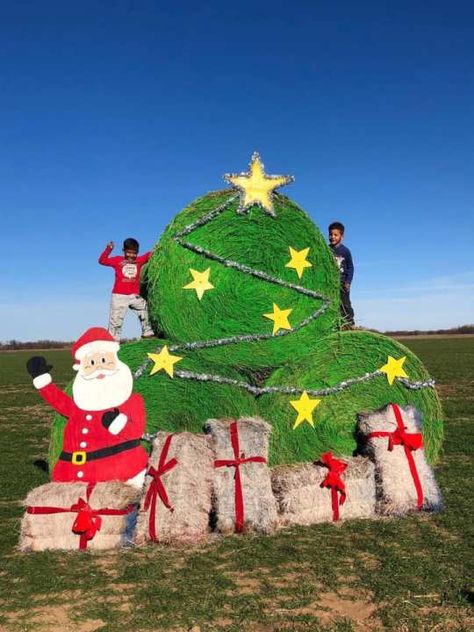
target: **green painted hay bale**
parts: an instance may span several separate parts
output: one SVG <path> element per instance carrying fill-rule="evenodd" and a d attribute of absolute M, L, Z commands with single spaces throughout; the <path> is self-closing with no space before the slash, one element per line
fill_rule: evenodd
<path fill-rule="evenodd" d="M 428 461 L 434 464 L 439 456 L 443 434 L 442 412 L 435 389 L 428 387 L 412 391 L 396 379 L 391 387 L 383 373 L 363 383 L 356 384 L 334 394 L 319 397 L 322 403 L 313 411 L 314 429 L 306 421 L 293 430 L 297 414 L 290 404 L 290 400 L 298 400 L 301 395 L 273 394 L 262 395 L 258 400 L 260 415 L 273 424 L 270 447 L 270 464 L 313 461 L 325 451 L 330 450 L 339 455 L 351 455 L 356 448 L 355 434 L 357 414 L 363 411 L 373 411 L 391 402 L 401 405 L 412 404 L 420 410 L 423 416 L 425 450 Z M 335 333 L 312 344 L 312 351 L 303 359 L 275 371 L 266 382 L 266 386 L 291 386 L 307 389 L 321 389 L 333 386 L 344 380 L 360 376 L 378 369 L 386 363 L 388 354 L 397 359 L 406 355 L 404 367 L 410 381 L 424 381 L 429 379 L 429 375 L 419 359 L 408 349 L 394 340 L 374 333 L 360 331 Z"/>
<path fill-rule="evenodd" d="M 242 415 L 252 416 L 257 414 L 257 406 L 255 398 L 244 390 L 235 386 L 211 382 L 201 382 L 177 377 L 171 378 L 163 371 L 150 376 L 151 362 L 142 375 L 134 381 L 134 392 L 140 393 L 144 398 L 147 416 L 147 432 L 155 433 L 159 430 L 174 432 L 188 431 L 195 432 L 203 432 L 203 426 L 207 419 L 226 417 L 237 418 Z M 142 340 L 122 345 L 119 354 L 120 359 L 130 367 L 133 373 L 146 360 L 148 352 L 154 353 L 158 348 L 170 343 L 165 340 Z M 204 361 L 197 352 L 191 354 L 175 365 L 175 372 L 182 369 L 199 373 L 216 374 L 235 379 L 242 380 L 242 376 L 234 370 Z M 54 466 L 62 449 L 63 434 L 66 421 L 60 414 L 54 414 L 50 439 L 49 456 L 50 472 Z M 72 393 L 72 381 L 65 390 Z"/>
<path fill-rule="evenodd" d="M 234 200 L 223 212 L 180 239 L 203 248 L 212 255 L 195 252 L 176 242 L 175 235 L 236 195 L 234 191 L 224 190 L 201 197 L 175 217 L 162 236 L 149 263 L 146 275 L 149 310 L 155 327 L 176 343 L 189 343 L 245 335 L 263 334 L 270 337 L 262 341 L 242 342 L 201 350 L 202 357 L 210 361 L 242 368 L 258 368 L 278 366 L 290 357 L 295 358 L 303 356 L 316 339 L 333 330 L 338 319 L 339 299 L 339 274 L 331 253 L 321 233 L 304 211 L 284 196 L 275 195 L 276 219 L 254 206 L 247 214 L 237 214 L 238 200 Z M 324 305 L 328 305 L 321 315 L 300 329 L 285 335 L 272 336 L 273 323 L 262 315 L 273 311 L 273 302 L 283 309 L 292 309 L 289 319 L 293 328 Z M 233 261 L 263 272 L 284 282 L 298 285 L 321 294 L 325 299 L 310 297 L 293 289 L 258 278 L 215 260 L 214 256 Z M 200 302 L 195 291 L 182 288 L 192 280 L 189 267 L 201 272 L 210 267 L 210 281 L 216 288 L 205 292 Z M 284 266 L 290 259 L 289 246 L 298 251 L 310 247 L 308 258 L 313 267 L 305 269 L 300 281 L 295 270 Z"/>
<path fill-rule="evenodd" d="M 67 419 L 58 413 L 54 413 L 52 421 L 48 453 L 48 457 L 49 471 L 52 472 L 62 450 L 64 429 L 66 424 Z M 72 389 L 73 379 L 64 390 L 69 395 L 72 397 Z"/>
<path fill-rule="evenodd" d="M 241 380 L 242 376 L 234 370 L 204 361 L 198 353 L 193 353 L 174 365 L 175 377 L 171 378 L 163 371 L 150 375 L 152 364 L 135 381 L 133 391 L 141 394 L 145 401 L 147 416 L 147 432 L 154 433 L 160 430 L 175 432 L 187 431 L 202 432 L 206 419 L 225 417 L 236 418 L 243 414 L 252 416 L 258 411 L 255 398 L 243 390 L 234 386 L 212 382 L 205 382 L 181 378 L 176 375 L 180 370 L 206 374 L 215 374 Z M 144 340 L 123 345 L 119 354 L 121 359 L 135 372 L 146 358 L 148 352 L 156 352 L 157 346 L 170 345 L 167 341 Z M 173 351 L 173 355 L 184 355 Z"/>

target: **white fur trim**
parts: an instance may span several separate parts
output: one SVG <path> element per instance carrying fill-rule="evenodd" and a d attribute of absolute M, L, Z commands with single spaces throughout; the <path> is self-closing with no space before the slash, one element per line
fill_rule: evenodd
<path fill-rule="evenodd" d="M 136 475 L 130 479 L 129 478 L 126 482 L 125 480 L 126 484 L 130 485 L 140 490 L 141 490 L 144 484 L 146 469 L 144 469 Z"/>
<path fill-rule="evenodd" d="M 114 435 L 116 435 L 123 429 L 127 422 L 128 421 L 128 417 L 124 414 L 123 413 L 119 413 L 119 414 L 113 421 L 108 428 L 109 432 Z"/>
<path fill-rule="evenodd" d="M 50 374 L 49 373 L 45 373 L 40 375 L 33 379 L 33 384 L 36 389 L 39 389 L 43 388 L 52 382 L 52 378 Z"/>
<path fill-rule="evenodd" d="M 83 357 L 89 353 L 99 352 L 103 351 L 108 352 L 112 351 L 116 353 L 120 347 L 119 343 L 115 341 L 100 340 L 96 340 L 85 344 L 75 351 L 75 358 L 80 361 Z"/>

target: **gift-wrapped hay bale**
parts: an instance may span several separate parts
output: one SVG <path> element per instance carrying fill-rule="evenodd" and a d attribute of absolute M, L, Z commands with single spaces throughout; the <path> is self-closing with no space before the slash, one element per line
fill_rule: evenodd
<path fill-rule="evenodd" d="M 409 405 L 401 407 L 395 404 L 391 404 L 384 408 L 372 413 L 363 413 L 358 415 L 358 429 L 362 452 L 370 457 L 375 462 L 375 470 L 378 513 L 386 514 L 403 514 L 410 510 L 423 509 L 431 511 L 439 511 L 442 507 L 442 498 L 432 469 L 427 463 L 423 448 L 422 424 L 421 415 L 417 409 Z"/>
<path fill-rule="evenodd" d="M 209 532 L 209 519 L 212 501 L 213 462 L 214 458 L 207 436 L 194 434 L 187 432 L 172 434 L 160 431 L 154 440 L 152 453 L 149 461 L 142 505 L 138 519 L 135 540 L 138 545 L 148 540 L 159 542 L 194 542 L 205 538 Z"/>
<path fill-rule="evenodd" d="M 131 542 L 131 532 L 134 525 L 139 498 L 139 491 L 132 486 L 116 481 L 104 483 L 91 484 L 83 483 L 60 483 L 52 482 L 31 490 L 25 500 L 26 512 L 22 520 L 19 548 L 24 551 L 39 551 L 50 549 L 76 550 L 81 549 L 112 549 Z"/>
<path fill-rule="evenodd" d="M 205 429 L 211 436 L 215 455 L 214 488 L 214 507 L 217 530 L 223 533 L 238 532 L 253 530 L 267 533 L 273 530 L 277 522 L 277 505 L 271 487 L 270 472 L 267 464 L 269 436 L 272 427 L 261 418 L 241 418 L 237 421 L 225 419 L 207 421 Z"/>
<path fill-rule="evenodd" d="M 296 524 L 307 525 L 324 522 L 360 518 L 375 518 L 375 494 L 374 465 L 368 458 L 360 457 L 337 459 L 327 453 L 321 457 L 321 463 L 308 463 L 277 466 L 271 469 L 272 488 L 278 502 L 280 525 L 287 526 Z"/>

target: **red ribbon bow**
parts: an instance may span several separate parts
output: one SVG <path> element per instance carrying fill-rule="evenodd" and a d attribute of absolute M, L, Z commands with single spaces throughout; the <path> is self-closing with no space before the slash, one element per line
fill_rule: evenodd
<path fill-rule="evenodd" d="M 86 500 L 79 498 L 78 501 L 69 508 L 60 507 L 28 506 L 26 509 L 27 513 L 32 514 L 43 515 L 59 513 L 78 513 L 72 526 L 71 531 L 80 536 L 79 541 L 79 549 L 86 549 L 88 541 L 93 539 L 96 534 L 100 529 L 102 524 L 102 520 L 100 516 L 112 516 L 124 515 L 132 512 L 135 508 L 135 504 L 130 504 L 124 509 L 113 509 L 105 508 L 97 510 L 93 510 L 89 504 L 89 500 L 96 483 L 88 483 L 86 490 Z"/>
<path fill-rule="evenodd" d="M 87 541 L 92 540 L 96 533 L 100 530 L 102 523 L 102 519 L 99 514 L 99 512 L 94 511 L 84 499 L 79 498 L 78 502 L 71 506 L 71 510 L 77 512 L 77 515 L 72 527 L 72 532 L 80 536 L 80 549 L 86 548 L 87 544 Z"/>
<path fill-rule="evenodd" d="M 403 446 L 417 494 L 417 508 L 422 509 L 424 497 L 422 487 L 412 452 L 419 449 L 423 448 L 423 437 L 421 433 L 408 433 L 404 424 L 400 408 L 395 404 L 390 404 L 395 416 L 397 427 L 393 432 L 385 432 L 383 431 L 373 432 L 368 435 L 368 438 L 388 437 L 388 450 L 393 452 L 393 446 L 398 445 Z"/>
<path fill-rule="evenodd" d="M 166 462 L 173 434 L 170 434 L 166 439 L 161 452 L 157 470 L 151 465 L 147 473 L 153 478 L 146 494 L 144 505 L 144 512 L 150 508 L 149 517 L 149 534 L 152 541 L 157 541 L 156 526 L 156 508 L 158 496 L 167 509 L 174 511 L 173 507 L 170 504 L 166 490 L 161 479 L 162 475 L 174 468 L 178 462 L 175 457 Z"/>
<path fill-rule="evenodd" d="M 329 488 L 331 491 L 331 497 L 333 516 L 333 521 L 339 521 L 339 507 L 344 504 L 346 499 L 345 484 L 341 477 L 341 476 L 348 466 L 346 462 L 337 459 L 333 457 L 332 452 L 329 451 L 321 455 L 321 463 L 330 470 L 321 484 L 322 488 Z"/>
<path fill-rule="evenodd" d="M 244 453 L 240 452 L 237 421 L 233 421 L 229 427 L 231 443 L 234 455 L 234 459 L 223 459 L 214 461 L 214 468 L 225 467 L 235 467 L 234 479 L 235 483 L 235 532 L 238 533 L 242 532 L 244 524 L 244 504 L 240 468 L 242 464 L 251 462 L 266 463 L 266 458 L 259 456 L 245 457 Z"/>
<path fill-rule="evenodd" d="M 408 433 L 403 425 L 401 428 L 397 426 L 396 430 L 390 433 L 389 432 L 389 437 L 388 450 L 392 452 L 394 445 L 401 445 L 406 446 L 409 450 L 413 451 L 419 449 L 423 447 L 423 438 L 421 433 Z"/>

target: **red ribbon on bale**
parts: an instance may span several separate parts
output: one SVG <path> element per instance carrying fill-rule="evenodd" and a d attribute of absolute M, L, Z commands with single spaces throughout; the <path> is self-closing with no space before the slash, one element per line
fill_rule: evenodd
<path fill-rule="evenodd" d="M 370 433 L 367 438 L 388 437 L 388 451 L 393 451 L 393 446 L 398 445 L 403 446 L 415 487 L 417 495 L 417 508 L 422 509 L 424 497 L 422 487 L 412 452 L 417 450 L 423 448 L 423 437 L 421 433 L 408 433 L 404 424 L 400 408 L 395 404 L 390 404 L 394 413 L 397 424 L 397 428 L 392 432 L 379 431 Z"/>
<path fill-rule="evenodd" d="M 162 475 L 174 468 L 178 462 L 175 457 L 167 461 L 168 454 L 173 436 L 171 433 L 166 439 L 161 452 L 157 470 L 152 466 L 148 469 L 147 474 L 151 476 L 152 480 L 146 495 L 144 505 L 144 512 L 150 509 L 149 516 L 149 534 L 152 541 L 157 541 L 156 526 L 156 510 L 158 496 L 166 508 L 173 512 L 174 510 L 170 503 L 165 487 L 161 479 Z"/>
<path fill-rule="evenodd" d="M 266 463 L 266 458 L 259 456 L 245 457 L 244 453 L 240 452 L 237 421 L 233 421 L 229 427 L 231 443 L 234 455 L 234 459 L 223 459 L 214 461 L 214 468 L 225 467 L 235 467 L 234 482 L 235 480 L 235 532 L 239 533 L 243 531 L 244 521 L 244 504 L 240 468 L 242 464 L 251 462 Z"/>
<path fill-rule="evenodd" d="M 106 508 L 95 510 L 90 507 L 89 502 L 90 496 L 96 484 L 94 483 L 88 483 L 86 490 L 86 500 L 81 498 L 69 508 L 58 507 L 28 506 L 26 509 L 27 513 L 32 514 L 41 515 L 72 512 L 77 514 L 71 529 L 74 534 L 79 535 L 79 549 L 86 549 L 88 541 L 92 540 L 103 524 L 101 516 L 110 516 L 125 515 L 132 512 L 135 508 L 135 504 L 130 504 L 124 509 L 112 509 Z"/>
<path fill-rule="evenodd" d="M 320 486 L 331 490 L 331 497 L 333 516 L 333 521 L 338 521 L 340 517 L 339 510 L 339 506 L 341 506 L 345 503 L 346 497 L 345 484 L 341 477 L 343 473 L 348 466 L 346 462 L 336 459 L 330 451 L 322 454 L 320 460 L 323 465 L 329 469 L 328 473 Z"/>

